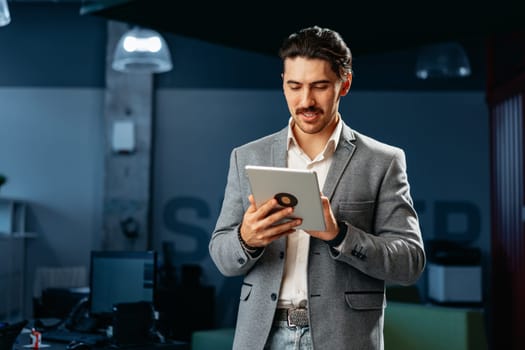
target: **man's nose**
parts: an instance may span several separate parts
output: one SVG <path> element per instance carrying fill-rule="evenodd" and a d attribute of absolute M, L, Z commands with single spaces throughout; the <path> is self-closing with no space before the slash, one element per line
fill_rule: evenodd
<path fill-rule="evenodd" d="M 310 107 L 315 105 L 315 99 L 310 89 L 305 89 L 301 97 L 301 105 L 304 107 Z"/>

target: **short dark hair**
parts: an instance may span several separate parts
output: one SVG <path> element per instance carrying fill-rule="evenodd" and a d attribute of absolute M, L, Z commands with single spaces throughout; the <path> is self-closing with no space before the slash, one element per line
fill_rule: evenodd
<path fill-rule="evenodd" d="M 318 26 L 314 26 L 302 29 L 288 36 L 284 41 L 279 51 L 279 55 L 284 64 L 286 58 L 304 57 L 311 59 L 320 59 L 328 61 L 336 75 L 341 78 L 348 73 L 352 73 L 352 55 L 350 50 L 338 32 L 327 28 L 322 28 Z"/>

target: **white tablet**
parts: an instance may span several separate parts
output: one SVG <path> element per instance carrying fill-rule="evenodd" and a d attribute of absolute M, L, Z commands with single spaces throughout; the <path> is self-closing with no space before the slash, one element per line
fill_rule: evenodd
<path fill-rule="evenodd" d="M 272 198 L 276 198 L 281 207 L 294 206 L 294 212 L 292 218 L 302 218 L 302 224 L 297 227 L 304 230 L 325 231 L 325 225 L 320 194 L 320 190 L 316 172 L 308 170 L 301 170 L 278 167 L 255 166 L 247 165 L 246 170 L 252 191 L 257 207 Z"/>

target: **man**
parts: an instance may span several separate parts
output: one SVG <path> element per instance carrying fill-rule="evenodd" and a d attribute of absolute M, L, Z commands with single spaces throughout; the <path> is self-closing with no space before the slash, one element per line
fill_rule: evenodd
<path fill-rule="evenodd" d="M 263 349 L 359 349 L 383 349 L 383 328 L 386 282 L 407 285 L 416 282 L 425 267 L 425 256 L 418 219 L 412 203 L 406 171 L 405 156 L 401 149 L 378 142 L 351 129 L 344 123 L 338 111 L 340 99 L 348 93 L 352 80 L 352 57 L 349 49 L 337 32 L 315 26 L 290 35 L 279 50 L 283 63 L 283 90 L 291 116 L 287 128 L 232 150 L 223 206 L 209 245 L 210 254 L 218 269 L 226 276 L 244 275 L 234 341 L 234 349 L 244 350 Z M 278 203 L 274 198 L 256 208 L 245 171 L 245 165 L 262 165 L 316 170 L 318 177 L 327 231 L 320 232 L 295 229 L 300 223 L 300 219 L 275 224 L 292 213 L 292 207 L 275 212 Z"/>

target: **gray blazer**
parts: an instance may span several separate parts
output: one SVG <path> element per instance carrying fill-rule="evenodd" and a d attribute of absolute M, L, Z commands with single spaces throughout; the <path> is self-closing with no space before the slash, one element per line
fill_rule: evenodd
<path fill-rule="evenodd" d="M 420 277 L 425 265 L 425 256 L 417 214 L 414 209 L 406 173 L 405 155 L 401 149 L 384 144 L 361 134 L 344 125 L 341 137 L 323 189 L 323 194 L 329 198 L 335 218 L 348 224 L 348 232 L 338 252 L 321 240 L 310 237 L 310 249 L 308 253 L 308 308 L 311 334 L 314 348 L 319 350 L 356 349 L 384 349 L 383 328 L 386 282 L 406 285 L 414 283 Z M 245 165 L 286 166 L 287 152 L 287 128 L 278 132 L 234 149 L 231 154 L 230 165 L 222 208 L 209 245 L 210 254 L 219 271 L 226 276 L 244 275 L 242 286 L 233 348 L 241 350 L 263 349 L 271 328 L 280 290 L 286 252 L 286 239 L 282 238 L 267 246 L 262 254 L 254 259 L 246 254 L 240 244 L 237 234 L 245 211 L 249 205 L 250 186 L 244 171 Z"/>

